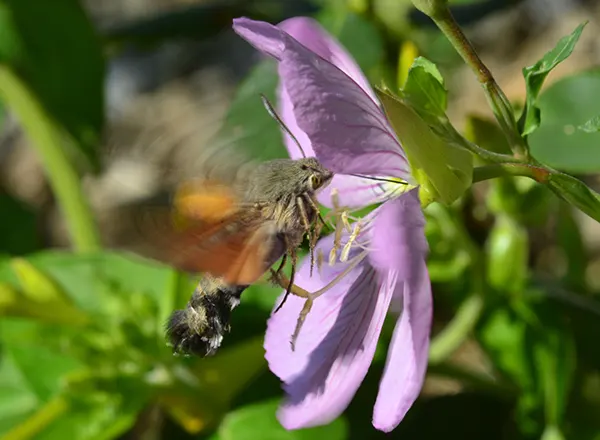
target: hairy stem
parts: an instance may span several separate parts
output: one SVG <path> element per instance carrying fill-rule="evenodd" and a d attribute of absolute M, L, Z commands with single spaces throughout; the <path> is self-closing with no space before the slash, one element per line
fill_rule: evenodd
<path fill-rule="evenodd" d="M 481 60 L 455 20 L 445 2 L 433 1 L 434 6 L 426 12 L 445 35 L 465 62 L 475 74 L 484 91 L 495 116 L 516 156 L 523 159 L 528 159 L 529 155 L 526 142 L 520 135 L 511 104 L 496 82 L 492 74 Z"/>
<path fill-rule="evenodd" d="M 528 177 L 540 183 L 546 183 L 552 171 L 542 166 L 537 166 L 519 163 L 500 163 L 473 168 L 473 183 L 479 182 L 500 177 L 509 176 L 523 176 Z"/>
<path fill-rule="evenodd" d="M 456 351 L 469 336 L 479 319 L 483 308 L 483 299 L 481 295 L 476 294 L 471 296 L 462 303 L 453 319 L 449 323 L 436 337 L 432 339 L 429 352 L 429 362 L 432 364 L 438 364 L 445 360 Z"/>

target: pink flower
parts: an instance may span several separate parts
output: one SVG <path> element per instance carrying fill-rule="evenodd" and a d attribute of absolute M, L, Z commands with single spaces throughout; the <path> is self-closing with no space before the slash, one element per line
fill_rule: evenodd
<path fill-rule="evenodd" d="M 303 264 L 296 278 L 296 284 L 311 292 L 318 291 L 344 272 L 344 278 L 316 299 L 293 352 L 289 342 L 305 300 L 290 296 L 284 307 L 270 318 L 265 341 L 266 356 L 270 369 L 284 381 L 288 398 L 277 414 L 284 428 L 294 429 L 326 424 L 340 415 L 350 402 L 364 378 L 372 361 L 385 317 L 390 307 L 399 314 L 374 409 L 373 423 L 376 428 L 388 432 L 396 427 L 419 395 L 426 372 L 432 311 L 431 289 L 425 261 L 428 248 L 424 233 L 424 219 L 416 188 L 406 192 L 406 186 L 388 182 L 381 182 L 345 175 L 393 176 L 412 183 L 406 155 L 366 79 L 350 55 L 312 19 L 298 17 L 283 22 L 277 26 L 244 18 L 234 20 L 234 30 L 259 50 L 277 60 L 280 79 L 279 104 L 283 120 L 301 144 L 306 154 L 313 155 L 336 174 L 328 190 L 321 194 L 320 201 L 331 207 L 331 191 L 336 188 L 341 205 L 358 208 L 384 202 L 361 221 L 361 232 L 351 246 L 346 262 L 337 261 L 332 267 L 326 264 L 311 277 L 309 261 Z M 334 243 L 333 235 L 318 242 L 317 249 L 328 255 Z M 302 154 L 287 135 L 286 142 L 291 157 L 298 158 Z M 348 243 L 351 234 L 344 232 L 341 244 Z"/>

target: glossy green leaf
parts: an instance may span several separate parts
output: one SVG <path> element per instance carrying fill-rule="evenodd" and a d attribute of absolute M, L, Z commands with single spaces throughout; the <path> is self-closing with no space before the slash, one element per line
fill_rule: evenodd
<path fill-rule="evenodd" d="M 544 115 L 540 127 L 529 138 L 532 153 L 539 161 L 558 169 L 574 173 L 591 173 L 600 171 L 600 155 L 597 148 L 600 143 L 600 132 L 587 132 L 576 128 L 583 125 L 598 115 L 598 103 L 600 99 L 600 71 L 593 70 L 564 78 L 553 84 L 540 95 L 538 104 Z"/>
<path fill-rule="evenodd" d="M 566 174 L 558 173 L 550 173 L 547 184 L 552 190 L 557 195 L 595 220 L 600 222 L 600 195 L 592 190 L 580 180 Z"/>
<path fill-rule="evenodd" d="M 57 0 L 50 3 L 31 0 L 1 0 L 0 5 L 0 27 L 2 34 L 0 41 L 0 62 L 9 65 L 19 74 L 38 97 L 47 111 L 77 140 L 78 147 L 93 164 L 97 166 L 97 148 L 104 115 L 103 101 L 104 91 L 104 62 L 100 43 L 88 18 L 77 0 Z"/>
<path fill-rule="evenodd" d="M 473 160 L 469 152 L 448 142 L 443 139 L 432 131 L 425 121 L 406 104 L 400 99 L 385 91 L 377 90 L 377 94 L 385 110 L 386 114 L 403 146 L 411 165 L 411 171 L 421 186 L 421 197 L 423 202 L 427 204 L 436 200 L 446 204 L 450 204 L 460 197 L 471 184 Z"/>
<path fill-rule="evenodd" d="M 348 427 L 346 421 L 340 417 L 328 425 L 309 429 L 286 431 L 276 419 L 275 414 L 280 402 L 276 401 L 266 401 L 238 409 L 228 414 L 219 427 L 218 432 L 220 440 L 253 440 L 258 438 L 266 440 L 302 440 L 317 439 L 340 440 L 346 439 L 348 434 Z"/>
<path fill-rule="evenodd" d="M 414 61 L 409 70 L 407 79 L 405 85 L 402 90 L 403 96 L 412 104 L 414 109 L 422 116 L 427 115 L 433 118 L 446 118 L 445 114 L 447 106 L 447 92 L 445 88 L 443 79 L 435 64 L 423 57 L 418 57 Z"/>
<path fill-rule="evenodd" d="M 587 22 L 580 25 L 568 36 L 562 38 L 552 50 L 548 52 L 536 63 L 532 66 L 527 67 L 523 69 L 523 73 L 526 85 L 526 104 L 519 122 L 519 127 L 523 136 L 529 135 L 537 129 L 540 123 L 540 110 L 537 105 L 537 98 L 541 90 L 544 81 L 547 76 L 556 66 L 567 58 L 572 52 Z"/>

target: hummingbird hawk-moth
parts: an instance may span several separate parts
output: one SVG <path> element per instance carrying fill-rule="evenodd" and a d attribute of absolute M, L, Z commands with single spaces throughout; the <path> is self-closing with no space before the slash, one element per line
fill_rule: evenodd
<path fill-rule="evenodd" d="M 286 287 L 291 290 L 297 260 L 296 251 L 307 233 L 313 247 L 322 225 L 315 196 L 318 190 L 328 184 L 333 175 L 314 158 L 294 159 L 277 159 L 259 164 L 229 187 L 213 182 L 197 182 L 183 186 L 174 198 L 175 230 L 179 222 L 181 229 L 174 234 L 172 245 L 177 254 L 172 258 L 180 268 L 205 274 L 195 290 L 185 309 L 174 311 L 167 324 L 167 335 L 176 353 L 191 353 L 203 356 L 213 354 L 219 346 L 225 332 L 229 331 L 229 318 L 232 309 L 238 305 L 242 292 L 266 273 L 275 262 L 283 257 L 276 274 L 282 269 L 287 259 L 291 260 L 292 274 Z"/>
<path fill-rule="evenodd" d="M 181 184 L 173 194 L 166 220 L 162 209 L 160 217 L 149 215 L 154 221 L 153 225 L 140 224 L 158 245 L 153 257 L 166 261 L 183 270 L 204 274 L 184 309 L 174 311 L 166 324 L 166 336 L 175 353 L 205 356 L 214 354 L 219 347 L 225 333 L 229 331 L 229 320 L 232 309 L 238 305 L 243 291 L 256 282 L 280 259 L 282 260 L 271 279 L 286 288 L 286 295 L 277 310 L 282 306 L 288 293 L 292 292 L 297 259 L 297 250 L 306 235 L 309 239 L 311 253 L 325 223 L 319 212 L 316 196 L 318 191 L 329 184 L 334 174 L 313 157 L 304 157 L 300 159 L 276 159 L 261 163 L 247 160 L 239 151 L 223 146 L 214 146 L 203 152 L 203 163 L 198 178 Z M 295 140 L 266 99 L 262 97 L 267 110 L 283 129 Z M 288 260 L 292 266 L 289 280 L 280 273 Z"/>

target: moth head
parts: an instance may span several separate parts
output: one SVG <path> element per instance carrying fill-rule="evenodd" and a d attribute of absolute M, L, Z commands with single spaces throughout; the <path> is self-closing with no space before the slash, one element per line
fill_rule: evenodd
<path fill-rule="evenodd" d="M 312 157 L 300 159 L 297 162 L 307 186 L 310 191 L 316 191 L 328 185 L 333 177 L 333 173 L 322 165 L 316 158 Z"/>

